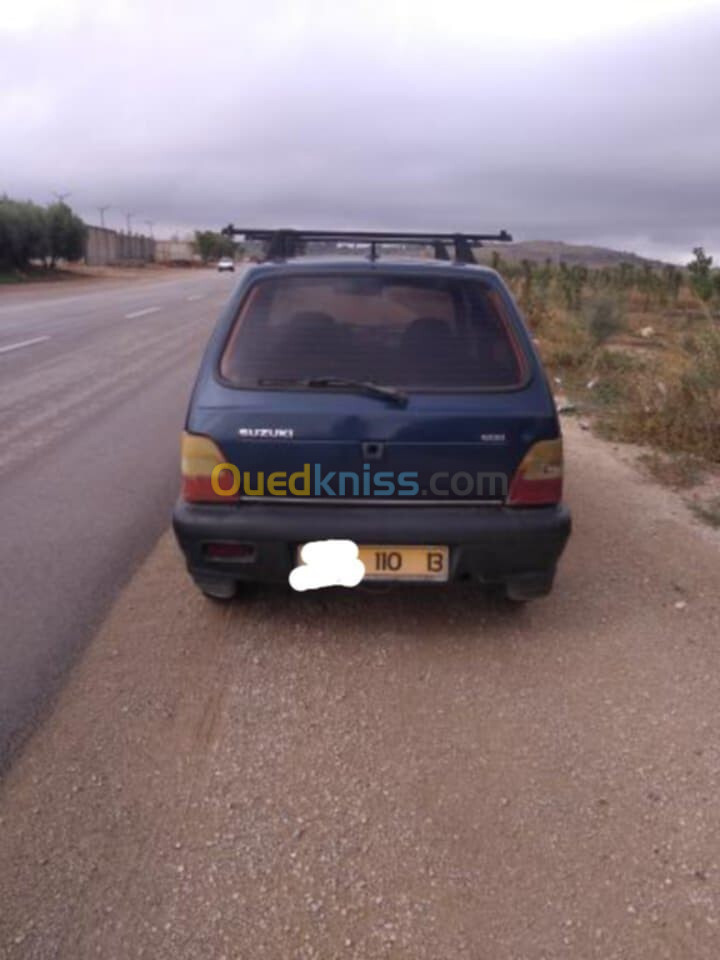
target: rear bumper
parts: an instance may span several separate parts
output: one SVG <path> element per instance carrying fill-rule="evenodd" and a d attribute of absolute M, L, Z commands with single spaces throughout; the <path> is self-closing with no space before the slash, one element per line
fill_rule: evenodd
<path fill-rule="evenodd" d="M 450 545 L 450 580 L 472 579 L 490 583 L 501 583 L 541 572 L 551 576 L 571 531 L 571 518 L 565 505 L 538 508 L 397 506 L 296 504 L 195 505 L 178 500 L 173 513 L 173 527 L 191 574 L 197 578 L 223 578 L 254 581 L 285 581 L 295 564 L 296 546 L 310 540 L 351 539 L 358 543 L 409 545 L 413 544 Z M 239 542 L 254 545 L 254 554 L 242 560 L 217 560 L 206 557 L 205 546 L 212 541 Z"/>

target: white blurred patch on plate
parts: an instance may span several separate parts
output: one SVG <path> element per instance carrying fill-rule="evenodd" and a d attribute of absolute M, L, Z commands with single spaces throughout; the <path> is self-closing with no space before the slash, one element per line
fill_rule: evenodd
<path fill-rule="evenodd" d="M 305 543 L 299 550 L 299 559 L 301 563 L 290 572 L 289 577 L 290 586 L 297 591 L 333 586 L 356 587 L 365 576 L 365 566 L 359 558 L 358 545 L 351 540 L 322 540 Z"/>

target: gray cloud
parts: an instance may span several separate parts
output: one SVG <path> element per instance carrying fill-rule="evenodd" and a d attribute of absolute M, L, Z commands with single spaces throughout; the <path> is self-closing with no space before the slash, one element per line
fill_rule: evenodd
<path fill-rule="evenodd" d="M 720 156 L 720 81 L 716 53 L 720 46 L 720 12 L 697 10 L 678 19 L 562 41 L 528 35 L 503 40 L 483 30 L 482 3 L 471 20 L 436 30 L 395 8 L 392 21 L 351 6 L 311 18 L 294 4 L 272 3 L 260 13 L 210 3 L 200 11 L 176 4 L 98 15 L 89 6 L 75 22 L 0 34 L 0 122 L 5 133 L 0 159 L 0 190 L 45 201 L 54 189 L 73 190 L 72 203 L 91 221 L 99 203 L 112 203 L 117 226 L 125 209 L 157 221 L 160 230 L 221 225 L 228 220 L 330 226 L 509 228 L 518 236 L 602 242 L 678 258 L 698 242 L 720 254 L 718 163 Z"/>

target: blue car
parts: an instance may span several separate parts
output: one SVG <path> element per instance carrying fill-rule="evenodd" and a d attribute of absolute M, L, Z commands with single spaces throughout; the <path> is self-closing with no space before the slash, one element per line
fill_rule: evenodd
<path fill-rule="evenodd" d="M 226 233 L 265 244 L 266 258 L 246 271 L 223 312 L 207 346 L 192 394 L 182 440 L 182 490 L 173 515 L 174 529 L 194 582 L 210 598 L 231 599 L 242 582 L 287 581 L 306 543 L 347 539 L 357 545 L 367 581 L 410 581 L 436 585 L 458 580 L 480 583 L 519 603 L 548 593 L 571 528 L 570 514 L 562 500 L 563 456 L 558 418 L 545 372 L 517 306 L 499 274 L 474 262 L 473 246 L 509 236 L 372 233 L 227 228 Z M 424 256 L 406 257 L 410 245 L 419 245 Z M 320 246 L 321 255 L 309 255 L 313 244 Z"/>

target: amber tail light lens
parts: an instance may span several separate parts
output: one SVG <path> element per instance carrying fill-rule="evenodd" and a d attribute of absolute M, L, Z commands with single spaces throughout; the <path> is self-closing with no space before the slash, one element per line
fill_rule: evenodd
<path fill-rule="evenodd" d="M 507 500 L 507 506 L 531 506 L 556 504 L 561 500 L 563 485 L 563 455 L 562 438 L 546 440 L 535 443 L 526 453 L 513 478 Z"/>
<path fill-rule="evenodd" d="M 225 503 L 239 501 L 239 472 L 229 463 L 220 449 L 209 437 L 190 433 L 186 431 L 182 434 L 181 445 L 181 496 L 185 501 L 195 503 Z M 217 492 L 213 484 L 213 474 L 215 470 L 215 486 L 222 492 Z"/>

